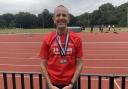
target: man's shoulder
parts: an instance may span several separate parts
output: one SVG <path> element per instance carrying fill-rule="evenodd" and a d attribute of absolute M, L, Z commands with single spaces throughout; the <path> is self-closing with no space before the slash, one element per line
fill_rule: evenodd
<path fill-rule="evenodd" d="M 74 32 L 70 31 L 70 37 L 74 39 L 81 39 L 79 35 Z"/>
<path fill-rule="evenodd" d="M 45 35 L 44 40 L 44 42 L 45 40 L 47 44 L 52 42 L 55 38 L 56 34 L 55 31 L 53 31 Z"/>
<path fill-rule="evenodd" d="M 53 32 L 50 32 L 45 35 L 45 39 L 47 40 L 51 38 L 55 37 L 55 31 L 51 31 Z"/>

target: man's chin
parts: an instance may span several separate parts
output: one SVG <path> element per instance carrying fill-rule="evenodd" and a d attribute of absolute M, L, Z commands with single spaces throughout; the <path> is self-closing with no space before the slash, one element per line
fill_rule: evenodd
<path fill-rule="evenodd" d="M 65 25 L 60 25 L 56 28 L 61 29 L 66 29 L 67 26 Z"/>

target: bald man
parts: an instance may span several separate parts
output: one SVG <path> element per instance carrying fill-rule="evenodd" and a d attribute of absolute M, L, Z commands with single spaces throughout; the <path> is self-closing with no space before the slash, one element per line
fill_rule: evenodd
<path fill-rule="evenodd" d="M 75 32 L 70 32 L 67 28 L 67 26 L 70 20 L 69 13 L 68 9 L 64 6 L 62 5 L 58 5 L 54 10 L 53 20 L 56 27 L 55 31 L 52 32 L 45 37 L 42 43 L 40 52 L 39 56 L 41 60 L 41 67 L 43 74 L 46 79 L 49 89 L 76 89 L 74 86 L 81 72 L 83 66 L 82 57 L 83 53 L 82 48 L 82 43 L 81 38 L 74 33 Z"/>

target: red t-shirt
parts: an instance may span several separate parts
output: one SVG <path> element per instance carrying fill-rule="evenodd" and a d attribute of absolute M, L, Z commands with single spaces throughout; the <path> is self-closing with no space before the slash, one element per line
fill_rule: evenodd
<path fill-rule="evenodd" d="M 62 85 L 69 84 L 75 72 L 76 68 L 76 58 L 82 58 L 83 53 L 82 50 L 82 42 L 79 36 L 78 36 L 73 32 L 69 32 L 69 39 L 67 51 L 66 56 L 67 63 L 63 64 L 60 63 L 61 58 L 62 58 L 60 54 L 60 49 L 56 40 L 56 32 L 54 31 L 53 33 L 52 31 L 49 35 L 44 38 L 41 48 L 39 56 L 42 60 L 47 60 L 47 70 L 50 77 L 52 83 L 55 84 L 60 84 Z M 60 35 L 59 34 L 60 38 L 61 41 L 63 47 L 64 45 L 64 43 L 66 38 L 66 34 L 61 34 Z"/>

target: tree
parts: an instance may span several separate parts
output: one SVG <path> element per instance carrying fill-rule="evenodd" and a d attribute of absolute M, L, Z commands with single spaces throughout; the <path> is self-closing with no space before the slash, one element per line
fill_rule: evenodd
<path fill-rule="evenodd" d="M 53 27 L 53 23 L 52 16 L 54 14 L 50 13 L 47 9 L 44 9 L 42 13 L 38 15 L 39 28 L 40 27 L 46 28 Z"/>
<path fill-rule="evenodd" d="M 4 17 L 0 16 L 0 28 L 4 28 L 6 25 L 6 21 L 2 18 Z"/>
<path fill-rule="evenodd" d="M 5 27 L 11 27 L 11 25 L 12 27 L 11 22 L 14 21 L 14 15 L 9 13 L 5 14 L 4 15 L 3 13 L 2 18 L 5 24 Z"/>
<path fill-rule="evenodd" d="M 70 16 L 70 21 L 69 26 L 76 26 L 77 24 L 76 25 L 77 19 L 75 17 L 75 15 L 74 17 L 71 13 Z"/>
<path fill-rule="evenodd" d="M 16 27 L 23 28 L 33 28 L 37 26 L 37 17 L 34 15 L 27 12 L 21 12 L 17 14 L 16 15 L 15 17 Z"/>

